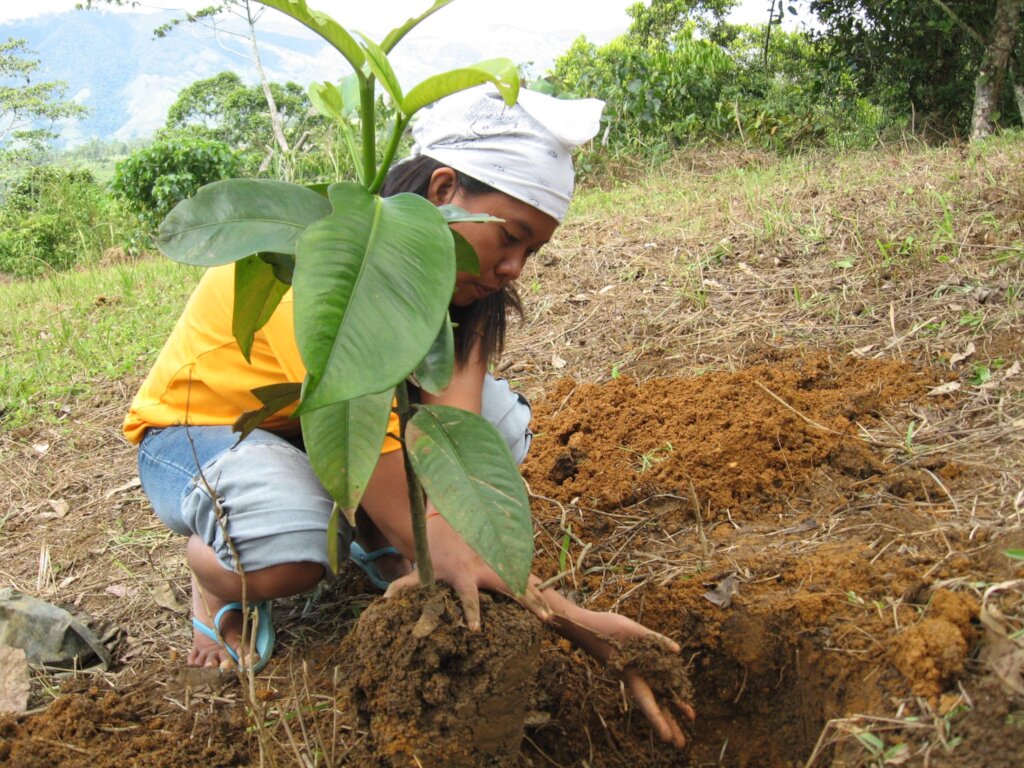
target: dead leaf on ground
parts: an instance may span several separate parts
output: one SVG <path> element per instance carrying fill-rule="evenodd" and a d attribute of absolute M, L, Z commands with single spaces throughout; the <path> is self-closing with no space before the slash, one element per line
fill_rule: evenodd
<path fill-rule="evenodd" d="M 187 614 L 189 610 L 189 606 L 178 598 L 178 596 L 170 581 L 165 581 L 156 585 L 152 590 L 152 596 L 155 603 L 159 606 L 180 614 Z"/>
<path fill-rule="evenodd" d="M 117 494 L 128 490 L 140 487 L 141 483 L 140 478 L 136 477 L 128 482 L 120 486 L 110 489 L 104 494 L 104 498 L 108 499 Z"/>
<path fill-rule="evenodd" d="M 734 573 L 730 573 L 716 585 L 714 589 L 708 592 L 703 593 L 702 597 L 713 604 L 722 608 L 728 608 L 731 604 L 733 598 L 736 593 L 738 588 L 736 576 Z"/>
<path fill-rule="evenodd" d="M 963 351 L 950 356 L 950 366 L 954 367 L 961 362 L 965 361 L 976 352 L 976 348 L 974 342 L 969 342 Z"/>
<path fill-rule="evenodd" d="M 566 368 L 567 362 L 557 354 L 554 354 L 551 359 L 552 366 L 556 369 L 561 369 Z"/>
<path fill-rule="evenodd" d="M 40 517 L 45 519 L 58 518 L 63 518 L 68 514 L 70 507 L 68 502 L 63 499 L 51 499 L 46 501 L 52 511 L 41 513 Z"/>
<path fill-rule="evenodd" d="M 104 591 L 117 597 L 124 598 L 135 592 L 136 591 L 123 584 L 112 584 L 107 586 Z"/>
<path fill-rule="evenodd" d="M 1024 696 L 1024 640 L 1014 639 L 1017 629 L 990 598 L 1001 591 L 1019 591 L 1024 585 L 1024 580 L 1016 580 L 994 585 L 986 590 L 982 603 L 979 618 L 985 630 L 985 640 L 979 657 L 985 662 L 1008 691 L 1019 696 Z"/>
<path fill-rule="evenodd" d="M 27 710 L 30 689 L 29 680 L 29 671 L 26 654 L 23 649 L 0 645 L 0 713 L 19 713 Z"/>
<path fill-rule="evenodd" d="M 961 389 L 962 385 L 960 381 L 950 381 L 933 388 L 927 392 L 927 396 L 939 396 L 953 393 Z"/>

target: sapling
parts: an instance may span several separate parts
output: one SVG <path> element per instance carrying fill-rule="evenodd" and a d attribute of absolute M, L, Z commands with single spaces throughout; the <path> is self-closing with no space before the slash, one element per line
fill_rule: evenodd
<path fill-rule="evenodd" d="M 485 83 L 493 83 L 508 106 L 518 99 L 519 74 L 513 61 L 498 58 L 430 77 L 404 91 L 387 56 L 411 29 L 452 1 L 439 0 L 377 42 L 349 31 L 302 0 L 263 0 L 264 4 L 285 13 L 310 28 L 342 54 L 354 72 L 338 82 L 324 81 L 309 87 L 313 105 L 339 125 L 359 180 L 307 186 L 266 179 L 233 179 L 209 184 L 166 217 L 158 232 L 159 249 L 176 260 L 205 267 L 235 262 L 234 335 L 248 360 L 254 335 L 268 320 L 290 285 L 293 291 L 296 339 L 307 373 L 304 381 L 253 390 L 264 407 L 240 418 L 235 427 L 244 437 L 264 419 L 295 401 L 311 466 L 336 503 L 328 531 L 331 566 L 337 571 L 340 514 L 354 525 L 355 510 L 378 461 L 392 408 L 397 409 L 412 512 L 417 565 L 421 586 L 434 584 L 425 531 L 424 490 L 444 518 L 517 595 L 525 592 L 533 551 L 529 504 L 523 482 L 505 441 L 482 416 L 442 405 L 411 405 L 407 381 L 435 395 L 449 384 L 454 368 L 453 332 L 448 310 L 457 271 L 480 273 L 473 247 L 447 226 L 453 222 L 494 220 L 450 206 L 437 207 L 418 195 L 400 194 L 383 199 L 378 193 L 411 118 L 421 109 L 446 96 Z M 375 122 L 379 85 L 397 115 L 384 145 L 378 149 Z M 352 127 L 352 115 L 358 115 L 359 142 Z"/>

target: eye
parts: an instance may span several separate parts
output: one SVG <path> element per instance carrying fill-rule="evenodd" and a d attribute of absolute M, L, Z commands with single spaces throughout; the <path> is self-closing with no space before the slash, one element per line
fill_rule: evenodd
<path fill-rule="evenodd" d="M 507 229 L 503 227 L 502 230 L 503 236 L 507 245 L 515 245 L 520 242 L 520 238 L 515 236 Z"/>

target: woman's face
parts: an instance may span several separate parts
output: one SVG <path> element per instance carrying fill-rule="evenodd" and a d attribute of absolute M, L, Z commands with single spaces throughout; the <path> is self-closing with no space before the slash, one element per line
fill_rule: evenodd
<path fill-rule="evenodd" d="M 453 204 L 473 213 L 485 213 L 504 220 L 500 222 L 460 223 L 451 226 L 474 247 L 480 263 L 480 275 L 458 271 L 452 301 L 457 306 L 466 306 L 502 289 L 506 284 L 518 278 L 527 260 L 548 242 L 558 225 L 555 219 L 524 202 L 500 192 L 466 196 L 457 185 L 457 178 L 451 168 L 441 168 L 434 172 L 428 196 L 436 205 Z"/>

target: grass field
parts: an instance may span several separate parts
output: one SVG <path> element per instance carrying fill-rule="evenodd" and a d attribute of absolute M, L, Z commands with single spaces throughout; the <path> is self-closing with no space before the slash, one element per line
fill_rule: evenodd
<path fill-rule="evenodd" d="M 588 606 L 619 610 L 678 640 L 690 662 L 697 718 L 683 756 L 659 744 L 606 671 L 547 637 L 524 746 L 511 765 L 666 766 L 1017 766 L 1024 745 L 1024 569 L 1014 555 L 1024 544 L 1024 136 L 1011 135 L 977 146 L 897 146 L 843 155 L 775 156 L 737 148 L 707 148 L 680 154 L 655 171 L 622 167 L 587 182 L 570 219 L 519 280 L 527 310 L 498 369 L 535 402 L 535 447 L 524 467 L 536 520 L 536 570 Z M 133 450 L 119 438 L 120 419 L 198 275 L 156 259 L 34 281 L 0 285 L 0 445 L 3 584 L 88 613 L 115 650 L 117 669 L 57 677 L 34 670 L 30 714 L 0 720 L 0 763 L 100 766 L 134 764 L 256 765 L 384 764 L 352 721 L 343 638 L 371 597 L 354 569 L 316 594 L 278 606 L 278 655 L 252 689 L 184 673 L 175 661 L 189 645 L 182 546 L 154 520 L 135 479 Z"/>

